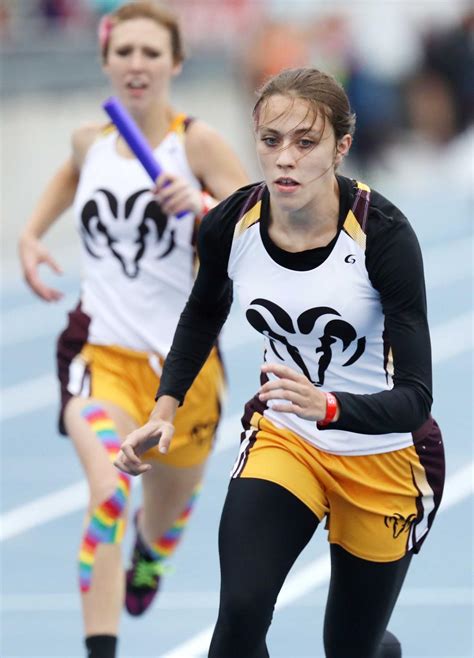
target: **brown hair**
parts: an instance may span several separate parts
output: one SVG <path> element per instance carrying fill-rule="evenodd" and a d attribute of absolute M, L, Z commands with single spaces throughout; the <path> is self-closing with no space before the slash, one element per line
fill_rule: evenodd
<path fill-rule="evenodd" d="M 103 62 L 106 62 L 107 58 L 110 41 L 110 34 L 112 30 L 117 24 L 130 20 L 140 18 L 146 18 L 151 20 L 167 29 L 170 33 L 172 54 L 174 63 L 177 64 L 183 61 L 185 57 L 178 19 L 172 11 L 166 7 L 148 0 L 126 3 L 113 12 L 104 16 L 99 27 L 99 40 Z"/>
<path fill-rule="evenodd" d="M 256 123 L 258 123 L 259 113 L 263 104 L 273 95 L 281 95 L 308 101 L 314 115 L 314 121 L 320 112 L 325 119 L 329 120 L 334 130 L 336 142 L 346 134 L 354 135 L 355 126 L 355 115 L 351 110 L 349 101 L 346 92 L 333 76 L 322 72 L 315 68 L 301 68 L 285 69 L 265 82 L 257 93 L 258 97 L 252 113 Z"/>

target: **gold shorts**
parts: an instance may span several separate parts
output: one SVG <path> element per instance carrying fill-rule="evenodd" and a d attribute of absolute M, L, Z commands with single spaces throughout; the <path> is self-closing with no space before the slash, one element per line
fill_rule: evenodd
<path fill-rule="evenodd" d="M 100 346 L 86 343 L 71 362 L 65 387 L 70 395 L 63 395 L 63 408 L 72 394 L 112 402 L 129 414 L 140 427 L 147 421 L 155 403 L 154 398 L 160 382 L 159 374 L 164 361 L 155 354 L 131 350 L 116 346 Z M 224 383 L 223 367 L 216 348 L 214 348 L 186 396 L 184 404 L 178 409 L 175 420 L 175 433 L 168 453 L 164 455 L 152 448 L 143 458 L 179 467 L 194 466 L 204 462 L 210 453 L 220 415 Z M 75 383 L 71 381 L 72 376 L 81 380 L 81 390 L 74 390 Z"/>
<path fill-rule="evenodd" d="M 386 453 L 358 456 L 345 456 L 323 452 L 288 430 L 278 428 L 258 413 L 254 413 L 249 428 L 244 434 L 239 453 L 231 477 L 261 478 L 276 483 L 288 490 L 310 508 L 320 520 L 326 517 L 330 543 L 338 544 L 357 557 L 376 562 L 388 562 L 400 559 L 409 551 L 418 552 L 429 530 L 440 503 L 444 481 L 444 450 L 438 425 L 431 417 L 427 422 L 423 438 L 405 449 Z"/>

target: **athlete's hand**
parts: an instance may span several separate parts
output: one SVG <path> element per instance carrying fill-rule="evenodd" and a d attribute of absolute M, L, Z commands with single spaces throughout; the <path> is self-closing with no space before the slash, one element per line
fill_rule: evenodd
<path fill-rule="evenodd" d="M 60 300 L 63 296 L 62 292 L 44 284 L 39 277 L 38 272 L 38 266 L 45 262 L 56 274 L 62 274 L 61 268 L 52 257 L 44 245 L 36 237 L 23 235 L 20 239 L 19 244 L 19 255 L 22 268 L 25 279 L 30 288 L 42 299 L 49 302 Z"/>
<path fill-rule="evenodd" d="M 267 374 L 271 373 L 278 377 L 263 384 L 259 391 L 259 399 L 265 402 L 276 400 L 269 405 L 274 410 L 286 413 L 293 413 L 301 418 L 314 421 L 322 420 L 326 414 L 326 395 L 319 389 L 305 376 L 284 365 L 275 363 L 264 363 L 261 368 L 262 372 Z M 338 415 L 337 411 L 336 420 Z"/>
<path fill-rule="evenodd" d="M 121 448 L 114 463 L 117 468 L 126 473 L 132 475 L 139 475 L 151 469 L 151 465 L 147 463 L 142 462 L 141 456 L 153 447 L 158 446 L 161 453 L 167 453 L 174 431 L 174 427 L 172 423 L 159 418 L 151 418 L 146 424 L 130 433 L 122 444 Z"/>
<path fill-rule="evenodd" d="M 153 191 L 156 199 L 165 214 L 170 215 L 175 215 L 185 212 L 190 212 L 196 215 L 200 215 L 203 210 L 204 204 L 201 191 L 193 187 L 188 181 L 181 177 L 170 174 L 161 174 L 156 181 L 156 186 Z"/>

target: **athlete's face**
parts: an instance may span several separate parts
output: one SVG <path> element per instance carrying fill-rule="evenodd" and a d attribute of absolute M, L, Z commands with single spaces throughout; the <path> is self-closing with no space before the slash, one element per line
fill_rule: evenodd
<path fill-rule="evenodd" d="M 273 202 L 286 212 L 295 212 L 311 206 L 314 200 L 332 189 L 335 168 L 349 150 L 351 142 L 351 135 L 345 135 L 337 144 L 332 123 L 318 112 L 316 119 L 310 102 L 303 99 L 274 94 L 266 100 L 258 113 L 256 124 L 257 156 Z"/>
<path fill-rule="evenodd" d="M 143 18 L 136 18 L 120 23 L 113 28 L 111 33 L 107 59 L 103 67 L 109 77 L 116 92 L 124 103 L 131 109 L 142 110 L 158 99 L 164 100 L 167 95 L 170 82 L 173 76 L 179 73 L 181 69 L 181 64 L 175 64 L 173 60 L 170 34 L 168 30 L 151 19 Z"/>

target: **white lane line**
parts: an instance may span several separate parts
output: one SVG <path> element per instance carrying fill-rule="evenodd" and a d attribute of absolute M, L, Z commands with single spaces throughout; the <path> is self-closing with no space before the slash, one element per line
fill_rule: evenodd
<path fill-rule="evenodd" d="M 37 525 L 37 518 L 43 523 L 85 507 L 84 483 L 82 481 L 56 492 L 45 496 L 3 514 L 0 518 L 0 542 L 17 535 Z M 434 363 L 438 363 L 470 349 L 474 339 L 470 330 L 472 322 L 472 313 L 468 313 L 437 327 L 433 332 Z M 23 386 L 21 397 L 16 387 L 11 387 L 10 393 L 3 397 L 2 411 L 13 413 L 15 403 L 19 414 L 33 409 L 33 403 L 36 398 L 46 401 L 48 393 L 48 386 L 54 382 L 54 391 L 56 391 L 56 384 L 52 375 L 48 375 L 40 383 L 36 392 L 37 380 Z M 240 413 L 223 421 L 219 434 L 220 438 L 216 447 L 215 453 L 219 453 L 238 443 Z M 48 377 L 53 380 L 48 385 Z"/>
<path fill-rule="evenodd" d="M 1 390 L 1 397 L 0 420 L 2 422 L 12 419 L 25 414 L 37 411 L 58 403 L 59 399 L 59 384 L 55 375 L 50 373 L 21 383 L 6 387 Z"/>
<path fill-rule="evenodd" d="M 468 350 L 474 346 L 474 334 L 473 330 L 474 322 L 474 311 L 469 311 L 434 327 L 430 332 L 433 352 L 433 364 L 451 359 Z"/>
<path fill-rule="evenodd" d="M 65 324 L 67 313 L 78 303 L 79 293 L 66 295 L 61 301 L 52 304 L 48 304 L 39 300 L 5 311 L 2 315 L 1 348 L 14 346 L 20 343 L 58 334 Z"/>
<path fill-rule="evenodd" d="M 10 539 L 31 529 L 86 507 L 87 503 L 87 488 L 85 480 L 84 480 L 15 508 L 5 513 L 0 516 L 0 542 Z M 239 443 L 241 412 L 223 420 L 219 429 L 219 434 L 213 455 L 218 454 L 232 447 L 237 451 Z M 137 479 L 133 479 L 132 483 L 139 483 Z"/>
<path fill-rule="evenodd" d="M 421 605 L 426 606 L 473 606 L 473 589 L 466 587 L 459 587 L 431 588 L 427 588 L 407 588 L 402 590 L 396 606 L 417 606 Z"/>
<path fill-rule="evenodd" d="M 49 373 L 35 378 L 2 388 L 0 392 L 0 422 L 4 422 L 25 414 L 38 411 L 53 405 L 57 406 L 59 399 L 59 384 L 56 375 Z M 259 344 L 261 340 L 244 332 L 236 336 L 234 341 L 223 341 L 223 349 L 227 351 L 244 345 Z"/>
<path fill-rule="evenodd" d="M 2 322 L 1 343 L 2 347 L 13 345 L 26 341 L 53 335 L 57 333 L 63 322 L 67 311 L 77 302 L 78 294 L 70 293 L 61 302 L 52 306 L 38 300 L 10 309 L 3 314 Z M 431 247 L 424 250 L 425 279 L 429 290 L 452 284 L 472 276 L 472 255 L 473 243 L 470 238 L 459 238 L 437 247 Z M 235 340 L 238 345 L 246 338 L 246 331 L 241 335 L 232 333 L 229 339 L 232 347 Z M 444 268 L 439 266 L 440 262 L 449 263 L 449 267 Z M 79 280 L 76 288 L 79 292 Z M 37 321 L 40 315 L 41 322 Z M 229 322 L 233 324 L 231 317 Z"/>
<path fill-rule="evenodd" d="M 55 337 L 64 328 L 68 312 L 78 304 L 78 294 L 69 294 L 62 300 L 46 308 L 46 304 L 39 301 L 6 311 L 2 314 L 2 322 L 0 336 L 0 344 L 1 348 L 12 347 L 21 343 L 47 337 Z M 257 342 L 262 340 L 249 325 L 243 322 L 239 313 L 233 311 L 225 324 L 222 334 L 222 345 L 224 349 L 232 349 L 252 341 Z"/>
<path fill-rule="evenodd" d="M 0 601 L 0 612 L 54 612 L 75 611 L 80 609 L 80 597 L 79 592 L 61 593 L 42 593 L 33 592 L 18 594 L 2 594 Z M 217 590 L 214 591 L 194 591 L 164 592 L 154 604 L 154 608 L 161 610 L 188 610 L 193 611 L 197 609 L 215 610 L 218 604 L 219 594 Z M 454 598 L 453 593 L 450 598 Z"/>
<path fill-rule="evenodd" d="M 45 593 L 30 592 L 19 594 L 2 594 L 0 601 L 0 613 L 32 613 L 75 612 L 80 610 L 79 592 L 59 593 Z M 402 590 L 397 606 L 471 606 L 473 602 L 473 590 L 467 587 L 413 588 L 408 587 Z M 207 610 L 215 612 L 218 608 L 219 592 L 215 591 L 186 591 L 164 592 L 154 604 L 155 608 L 162 611 L 184 611 Z M 327 593 L 325 589 L 312 593 L 312 597 L 298 603 L 298 607 L 306 608 L 326 605 Z"/>
<path fill-rule="evenodd" d="M 289 576 L 283 587 L 277 600 L 276 609 L 284 608 L 305 595 L 315 588 L 325 584 L 329 581 L 330 571 L 330 555 L 324 555 L 314 560 L 294 574 Z M 473 494 L 474 490 L 474 461 L 470 465 L 458 471 L 447 479 L 445 487 L 445 495 L 439 511 L 444 511 Z M 211 639 L 214 626 L 212 624 L 187 641 L 159 657 L 161 658 L 200 658 L 208 649 Z M 470 482 L 470 486 L 466 487 L 466 482 Z"/>
<path fill-rule="evenodd" d="M 472 255 L 474 246 L 474 242 L 471 236 L 467 236 L 464 238 L 458 238 L 449 242 L 445 245 L 443 243 L 423 250 L 423 255 L 426 283 L 429 290 L 444 286 L 452 284 L 458 281 L 472 277 L 473 273 L 472 262 Z M 447 252 L 444 251 L 444 246 L 447 247 Z M 445 263 L 445 267 L 439 265 Z"/>
<path fill-rule="evenodd" d="M 37 411 L 51 405 L 57 404 L 59 395 L 58 382 L 53 374 L 47 374 L 32 380 L 3 388 L 1 394 L 0 421 L 10 420 L 22 414 Z M 471 310 L 432 328 L 431 332 L 433 355 L 433 363 L 440 363 L 472 349 L 474 342 L 474 334 L 472 330 L 474 319 L 474 314 Z M 243 335 L 235 340 L 234 348 L 246 344 L 250 345 L 251 335 L 247 338 Z M 226 349 L 231 349 L 229 342 Z"/>
<path fill-rule="evenodd" d="M 440 511 L 443 511 L 463 501 L 465 498 L 470 496 L 474 491 L 474 461 L 460 469 L 446 480 L 445 489 L 443 493 L 442 503 L 440 507 Z"/>
<path fill-rule="evenodd" d="M 72 485 L 47 495 L 39 497 L 31 502 L 17 507 L 2 515 L 0 519 L 0 542 L 14 537 L 28 530 L 71 513 L 86 506 L 87 502 L 87 488 L 85 480 Z"/>

